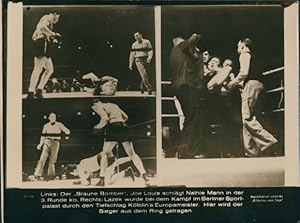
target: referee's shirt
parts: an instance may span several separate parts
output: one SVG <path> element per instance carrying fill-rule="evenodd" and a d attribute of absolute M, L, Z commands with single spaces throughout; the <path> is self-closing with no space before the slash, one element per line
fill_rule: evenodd
<path fill-rule="evenodd" d="M 60 140 L 61 138 L 61 133 L 63 132 L 67 134 L 70 132 L 61 122 L 58 122 L 52 123 L 49 122 L 45 124 L 43 128 L 42 135 L 45 136 L 46 139 L 55 140 Z"/>

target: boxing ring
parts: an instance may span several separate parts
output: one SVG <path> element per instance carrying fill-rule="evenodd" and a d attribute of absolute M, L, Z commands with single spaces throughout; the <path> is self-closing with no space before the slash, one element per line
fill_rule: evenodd
<path fill-rule="evenodd" d="M 60 114 L 58 121 L 63 120 L 67 113 L 72 121 L 69 123 L 76 123 L 77 128 L 70 128 L 71 132 L 70 139 L 66 140 L 62 139 L 57 162 L 56 161 L 57 179 L 48 181 L 44 179 L 40 181 L 30 181 L 40 152 L 35 149 L 41 133 L 41 129 L 37 128 L 27 128 L 32 123 L 30 112 L 31 106 L 27 103 L 33 103 L 38 107 L 47 104 L 47 107 L 41 108 L 35 112 L 34 116 L 39 116 L 38 121 L 41 117 L 45 121 L 47 117 L 43 113 L 61 100 L 36 100 L 28 102 L 26 99 L 27 106 L 24 110 L 23 119 L 25 122 L 25 136 L 23 143 L 23 178 L 22 187 L 27 188 L 100 188 L 95 185 L 99 178 L 92 178 L 91 185 L 87 186 L 79 185 L 75 185 L 72 183 L 80 178 L 73 175 L 74 168 L 67 169 L 62 175 L 63 168 L 69 166 L 73 167 L 79 164 L 80 160 L 93 156 L 102 151 L 102 146 L 106 139 L 106 131 L 95 134 L 92 126 L 96 124 L 95 122 L 99 117 L 89 109 L 87 113 L 88 107 L 84 105 L 80 106 L 86 109 L 79 110 L 73 109 L 70 117 L 69 111 Z M 156 123 L 155 114 L 153 114 L 153 118 L 149 119 L 149 115 L 139 119 L 131 116 L 133 120 L 129 125 L 130 131 L 135 151 L 140 157 L 145 167 L 150 185 L 156 185 L 157 174 L 156 171 Z M 111 185 L 106 185 L 105 187 L 121 188 L 128 187 L 132 188 L 146 186 L 142 178 L 136 177 L 134 183 L 130 178 L 122 177 L 118 181 Z M 114 148 L 113 152 L 116 158 L 128 156 L 120 144 Z M 61 107 L 57 106 L 59 110 L 64 107 L 68 107 L 68 100 L 75 107 L 77 100 L 66 99 L 67 102 L 62 101 Z M 90 103 L 91 99 L 87 99 L 80 103 Z M 123 101 L 123 103 L 131 103 L 130 99 Z M 118 100 L 123 100 L 116 96 L 113 96 Z M 134 112 L 130 106 L 130 113 Z M 134 172 L 137 173 L 137 170 L 133 167 Z M 142 98 L 138 100 L 150 100 Z M 66 174 L 69 177 L 61 177 Z M 144 122 L 139 120 L 144 118 Z M 148 110 L 146 105 L 144 109 Z M 41 124 L 35 124 L 37 127 Z M 152 100 L 154 104 L 156 100 Z M 47 171 L 45 167 L 44 173 Z M 84 129 L 77 129 L 81 127 Z"/>
<path fill-rule="evenodd" d="M 270 112 L 275 113 L 283 113 L 284 111 L 284 82 L 283 77 L 284 67 L 280 67 L 278 68 L 272 69 L 262 73 L 262 75 L 266 77 L 273 76 L 273 75 L 280 79 L 278 84 L 277 82 L 276 84 L 277 86 L 271 89 L 267 89 L 266 92 L 268 96 L 273 97 L 275 93 L 279 97 L 277 102 L 275 106 L 271 110 L 265 111 L 262 112 L 262 115 L 268 115 Z M 162 118 L 162 123 L 166 118 L 177 119 L 177 120 L 180 126 L 178 127 L 182 130 L 182 125 L 184 121 L 184 115 L 179 102 L 177 98 L 174 96 L 163 96 L 161 97 L 162 103 L 166 102 L 167 103 L 173 103 L 176 110 L 174 113 L 167 113 L 163 111 L 161 116 Z M 161 81 L 161 86 L 165 85 L 169 86 L 173 83 L 170 81 Z M 218 123 L 212 123 L 211 127 L 212 125 L 218 125 Z"/>
<path fill-rule="evenodd" d="M 82 91 L 84 92 L 65 92 L 47 93 L 43 93 L 43 97 L 47 99 L 48 98 L 88 98 L 107 97 L 134 97 L 151 98 L 155 98 L 155 92 L 151 92 L 153 93 L 151 95 L 145 94 L 143 94 L 139 91 L 117 91 L 115 95 L 111 96 L 101 95 L 93 95 L 92 93 Z M 21 98 L 26 99 L 27 95 L 28 94 L 23 94 Z"/>
<path fill-rule="evenodd" d="M 57 75 L 52 74 L 45 87 L 43 91 L 43 98 L 92 98 L 101 96 L 110 97 L 132 97 L 155 98 L 157 93 L 153 90 L 150 95 L 147 92 L 143 93 L 136 88 L 127 83 L 121 83 L 121 88 L 117 90 L 114 95 L 93 95 L 93 89 L 88 85 L 91 85 L 93 78 L 84 78 L 85 74 L 81 77 L 78 77 L 78 69 L 76 72 L 76 66 L 70 65 L 59 65 L 55 67 L 55 73 L 65 73 L 66 77 L 62 78 L 60 77 L 56 77 Z M 27 96 L 27 92 L 30 80 L 24 80 L 23 87 L 23 92 L 22 97 L 24 100 Z M 30 67 L 25 67 L 24 73 L 29 73 L 34 68 Z M 51 86 L 55 89 L 49 90 L 49 89 L 53 81 L 55 81 L 55 87 Z M 86 75 L 92 74 L 100 80 L 102 78 L 91 72 Z M 108 75 L 101 75 L 104 77 Z"/>
<path fill-rule="evenodd" d="M 98 181 L 100 179 L 92 178 L 91 185 L 86 186 L 84 185 L 76 185 L 75 186 L 74 181 L 80 179 L 75 179 L 57 180 L 57 179 L 50 181 L 30 181 L 22 182 L 22 188 L 54 188 L 52 189 L 58 188 L 56 189 L 65 188 L 74 188 L 85 189 L 114 188 L 142 188 L 149 187 L 158 185 L 157 181 L 157 177 L 149 177 L 149 185 L 146 186 L 144 182 L 141 178 L 135 178 L 135 179 L 134 183 L 131 179 L 122 177 L 118 181 L 111 185 L 106 185 L 103 187 L 97 186 L 95 185 Z"/>
<path fill-rule="evenodd" d="M 260 157 L 252 158 L 246 157 L 226 158 L 222 156 L 222 148 L 217 148 L 220 152 L 220 156 L 216 158 L 188 159 L 179 159 L 175 156 L 168 157 L 163 155 L 159 162 L 160 183 L 165 186 L 170 186 L 174 185 L 192 187 L 258 187 L 284 186 L 285 182 L 284 137 L 284 124 L 279 131 L 281 135 L 277 135 L 279 138 L 279 146 L 284 147 L 274 151 L 269 157 Z M 273 86 L 266 89 L 266 93 L 267 97 L 276 97 L 276 104 L 274 100 L 273 106 L 263 111 L 262 115 L 271 117 L 278 121 L 277 116 L 284 120 L 284 67 L 280 67 L 263 72 L 263 77 L 273 79 Z M 168 112 L 162 111 L 163 145 L 164 147 L 164 140 L 168 139 L 170 133 L 169 130 L 170 126 L 164 124 L 164 122 L 169 123 L 172 121 L 178 126 L 184 117 L 184 113 L 174 104 L 178 102 L 177 98 L 170 95 L 161 97 L 163 103 L 172 103 L 174 108 L 172 113 Z M 161 82 L 162 87 L 168 88 L 173 82 L 167 80 Z"/>

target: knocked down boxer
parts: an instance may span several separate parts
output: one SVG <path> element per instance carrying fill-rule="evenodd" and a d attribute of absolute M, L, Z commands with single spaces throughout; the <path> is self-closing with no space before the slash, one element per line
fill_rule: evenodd
<path fill-rule="evenodd" d="M 116 157 L 111 154 L 108 157 L 108 166 L 105 172 L 105 185 L 111 185 L 118 181 L 120 178 L 125 177 L 129 177 L 134 181 L 135 181 L 135 177 L 133 171 L 131 167 L 129 167 L 121 171 L 118 171 L 118 168 L 123 164 L 127 163 L 131 161 L 129 157 L 122 157 L 117 159 Z M 77 171 L 80 178 L 80 180 L 79 181 L 75 181 L 74 184 L 89 185 L 91 184 L 91 175 L 96 172 L 100 171 L 100 168 L 103 152 L 98 153 L 98 154 L 88 158 L 86 158 L 80 161 L 79 165 L 77 165 Z"/>
<path fill-rule="evenodd" d="M 94 73 L 90 72 L 90 73 L 83 75 L 82 79 L 85 80 L 89 80 L 92 82 L 92 86 L 90 87 L 85 87 L 84 89 L 85 91 L 93 93 L 95 95 L 106 95 L 108 96 L 115 95 L 117 88 L 118 81 L 116 78 L 109 76 L 104 76 L 100 78 L 96 75 Z"/>

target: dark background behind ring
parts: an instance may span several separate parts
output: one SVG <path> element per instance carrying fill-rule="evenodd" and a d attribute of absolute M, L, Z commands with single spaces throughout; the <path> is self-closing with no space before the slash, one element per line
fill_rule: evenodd
<path fill-rule="evenodd" d="M 240 39 L 247 37 L 253 39 L 253 49 L 251 49 L 257 58 L 257 70 L 263 72 L 280 67 L 284 67 L 284 30 L 283 7 L 279 6 L 250 6 L 248 5 L 230 6 L 169 6 L 162 6 L 162 14 L 161 18 L 162 24 L 162 32 L 161 36 L 162 48 L 162 80 L 167 80 L 171 79 L 169 63 L 169 57 L 172 46 L 172 39 L 175 37 L 182 37 L 187 40 L 194 33 L 201 34 L 202 38 L 198 46 L 201 52 L 208 50 L 212 56 L 219 56 L 222 64 L 224 59 L 229 58 L 233 60 L 233 71 L 236 75 L 239 70 L 239 65 L 237 49 L 237 44 Z M 284 91 L 276 91 L 278 92 L 268 93 L 265 101 L 261 121 L 264 127 L 274 134 L 279 141 L 278 146 L 270 151 L 266 156 L 273 156 L 284 155 L 284 111 L 273 112 L 284 107 Z M 284 71 L 281 71 L 264 77 L 264 85 L 266 91 L 284 86 Z M 162 126 L 169 127 L 172 141 L 172 134 L 175 139 L 178 133 L 178 118 L 173 118 L 169 117 L 162 120 Z M 177 112 L 173 101 L 167 100 L 162 100 L 162 114 L 176 114 Z M 215 111 L 217 112 L 209 114 L 210 124 L 220 124 L 220 120 L 225 115 L 222 107 Z M 162 87 L 162 96 L 173 96 L 174 94 L 170 86 L 165 84 Z M 218 146 L 214 145 L 209 147 L 217 148 L 215 152 L 217 155 L 222 149 Z M 207 138 L 204 140 L 208 143 L 217 141 L 214 139 Z M 232 101 L 239 106 L 240 101 Z M 169 143 L 166 139 L 165 145 L 166 149 Z M 225 137 L 221 136 L 220 140 L 222 143 Z M 170 145 L 168 150 L 172 149 L 172 145 Z"/>
<path fill-rule="evenodd" d="M 33 66 L 33 59 L 34 57 L 32 48 L 33 42 L 31 38 L 37 24 L 42 16 L 51 12 L 58 12 L 60 15 L 60 21 L 54 26 L 54 30 L 62 34 L 62 45 L 61 49 L 57 49 L 52 58 L 54 65 L 54 72 L 50 78 L 73 78 L 77 77 L 76 71 L 80 69 L 80 73 L 93 72 L 99 76 L 111 75 L 119 79 L 119 89 L 139 90 L 140 77 L 134 65 L 134 71 L 129 71 L 128 67 L 129 63 L 129 55 L 132 43 L 135 41 L 133 36 L 134 32 L 140 31 L 145 39 L 149 39 L 154 50 L 155 49 L 154 16 L 154 8 L 145 6 L 106 6 L 66 7 L 54 7 L 24 7 L 23 29 L 23 91 L 27 92 L 29 81 Z M 151 63 L 151 74 L 149 75 L 154 87 L 155 85 L 155 57 Z"/>
<path fill-rule="evenodd" d="M 103 132 L 96 136 L 93 132 L 93 127 L 100 122 L 100 117 L 91 110 L 92 98 L 61 99 L 54 99 L 27 101 L 23 101 L 23 114 L 22 123 L 23 135 L 22 139 L 23 149 L 23 171 L 27 174 L 33 174 L 33 171 L 41 152 L 35 149 L 39 142 L 42 131 L 43 125 L 48 122 L 48 116 L 51 111 L 57 113 L 57 120 L 63 123 L 66 127 L 71 130 L 70 140 L 62 139 L 56 167 L 58 171 L 61 164 L 78 164 L 81 159 L 89 157 L 102 151 L 102 147 L 104 140 Z M 155 99 L 143 98 L 101 98 L 103 102 L 107 102 L 116 103 L 129 117 L 127 123 L 131 129 L 132 133 L 132 139 L 136 152 L 142 159 L 146 170 L 156 171 L 156 122 Z M 127 156 L 124 151 L 120 146 L 119 151 L 119 156 Z"/>
<path fill-rule="evenodd" d="M 262 72 L 268 70 L 279 67 L 284 66 L 284 58 L 283 7 L 279 6 L 257 6 L 243 6 L 239 5 L 238 7 L 230 6 L 162 6 L 162 80 L 169 79 L 169 55 L 172 44 L 172 39 L 176 36 L 181 36 L 185 38 L 189 37 L 194 33 L 198 33 L 202 35 L 202 39 L 199 45 L 200 50 L 207 49 L 213 55 L 220 56 L 222 59 L 233 58 L 235 71 L 238 70 L 238 56 L 236 51 L 238 41 L 242 38 L 249 37 L 253 40 L 256 54 L 258 58 L 258 66 Z"/>

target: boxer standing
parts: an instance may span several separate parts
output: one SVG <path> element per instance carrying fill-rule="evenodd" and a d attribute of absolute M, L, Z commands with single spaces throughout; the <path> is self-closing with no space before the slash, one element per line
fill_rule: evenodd
<path fill-rule="evenodd" d="M 119 143 L 123 143 L 122 144 L 125 150 L 129 157 L 140 173 L 146 184 L 148 184 L 149 179 L 147 179 L 146 172 L 143 165 L 142 161 L 139 156 L 135 153 L 131 137 L 130 130 L 125 122 L 129 119 L 127 115 L 123 110 L 120 109 L 118 105 L 111 103 L 102 103 L 100 100 L 96 99 L 93 104 L 92 109 L 99 115 L 101 119 L 99 123 L 93 128 L 101 131 L 106 131 L 106 139 L 103 146 L 103 151 L 101 159 L 100 178 L 99 182 L 96 184 L 99 186 L 105 186 L 105 177 L 107 166 L 107 156 L 112 153 L 113 148 Z"/>
<path fill-rule="evenodd" d="M 38 23 L 34 32 L 32 36 L 32 39 L 34 43 L 34 67 L 31 75 L 27 98 L 32 99 L 35 97 L 38 98 L 43 98 L 42 93 L 45 85 L 54 71 L 53 64 L 51 57 L 51 53 L 49 51 L 50 45 L 54 42 L 58 42 L 57 38 L 62 36 L 60 34 L 53 31 L 53 27 L 59 20 L 60 15 L 55 12 L 43 16 Z M 42 75 L 40 79 L 41 72 Z M 39 78 L 40 81 L 38 85 Z"/>

